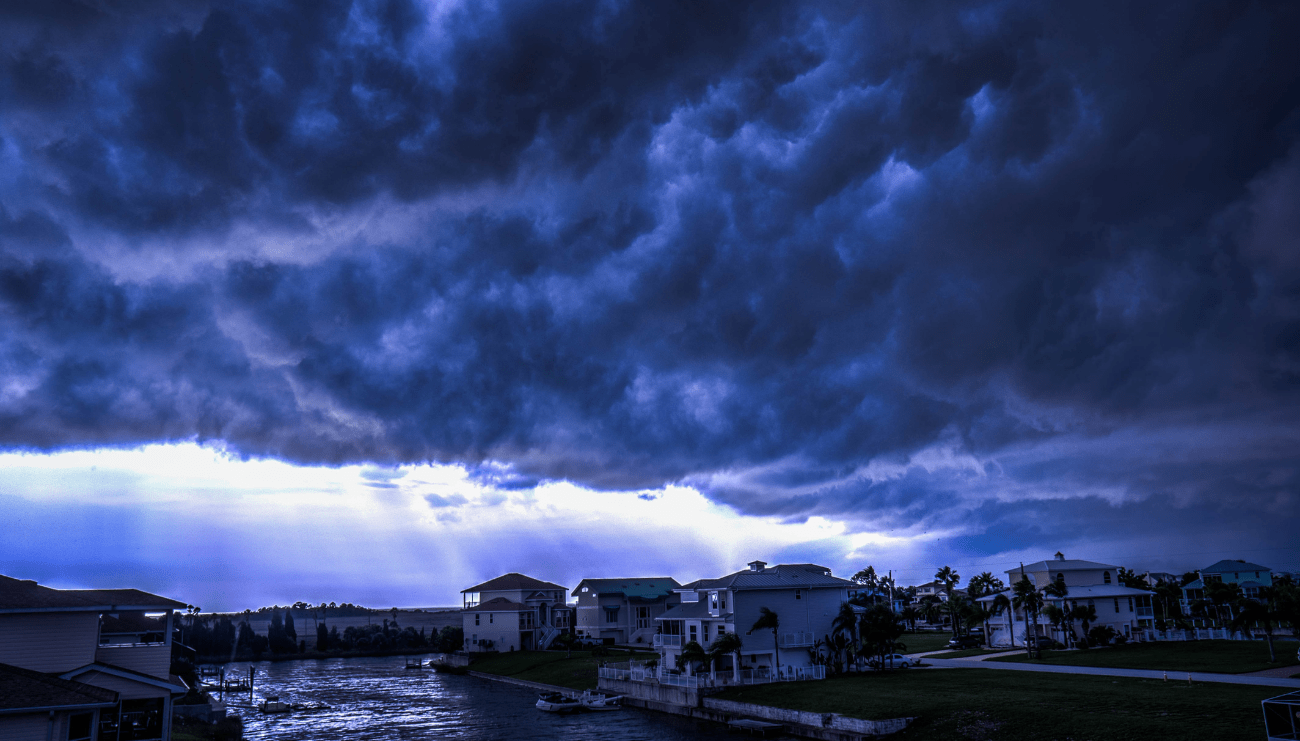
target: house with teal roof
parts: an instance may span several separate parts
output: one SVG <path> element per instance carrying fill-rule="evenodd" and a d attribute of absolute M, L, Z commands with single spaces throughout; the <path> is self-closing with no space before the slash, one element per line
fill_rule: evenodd
<path fill-rule="evenodd" d="M 1248 598 L 1258 598 L 1260 588 L 1271 587 L 1273 583 L 1272 570 L 1268 567 L 1242 560 L 1229 560 L 1225 559 L 1198 571 L 1199 578 L 1183 586 L 1182 606 L 1184 614 L 1192 614 L 1193 605 L 1207 598 L 1206 591 L 1208 585 L 1216 582 L 1236 584 L 1241 591 L 1242 595 Z"/>
<path fill-rule="evenodd" d="M 579 634 L 602 643 L 618 644 L 651 643 L 656 630 L 655 620 L 671 607 L 680 603 L 680 596 L 675 592 L 681 585 L 672 577 L 632 577 L 634 578 L 585 579 L 574 588 L 573 595 L 577 598 L 576 629 Z"/>

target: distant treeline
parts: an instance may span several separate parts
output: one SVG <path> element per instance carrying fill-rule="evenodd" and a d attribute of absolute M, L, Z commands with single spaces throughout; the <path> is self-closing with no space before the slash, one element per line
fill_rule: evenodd
<path fill-rule="evenodd" d="M 197 656 L 207 659 L 259 659 L 268 654 L 273 657 L 297 654 L 383 653 L 418 650 L 450 652 L 463 649 L 463 630 L 459 627 L 444 627 L 441 631 L 399 626 L 394 610 L 392 619 L 385 618 L 378 624 L 345 627 L 341 632 L 337 626 L 330 626 L 323 610 L 313 626 L 307 625 L 302 636 L 298 632 L 293 609 L 274 607 L 245 613 L 233 619 L 230 615 L 206 616 L 195 614 L 184 615 L 180 622 L 181 643 L 194 650 Z M 249 622 L 249 616 L 271 612 L 269 626 L 265 635 L 255 632 Z M 332 617 L 346 617 L 334 611 L 346 609 L 357 610 L 362 616 L 377 614 L 373 611 L 349 605 L 328 608 Z"/>

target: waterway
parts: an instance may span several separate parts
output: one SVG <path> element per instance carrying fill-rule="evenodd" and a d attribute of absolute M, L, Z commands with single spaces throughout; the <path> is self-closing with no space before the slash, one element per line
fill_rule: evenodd
<path fill-rule="evenodd" d="M 226 696 L 229 711 L 244 719 L 246 740 L 301 741 L 324 739 L 400 739 L 406 741 L 457 739 L 468 741 L 509 741 L 548 738 L 599 741 L 619 739 L 652 739 L 656 741 L 695 741 L 726 736 L 725 726 L 629 708 L 609 712 L 562 715 L 542 712 L 534 707 L 539 692 L 528 688 L 471 677 L 405 669 L 402 656 L 274 662 L 234 663 L 226 665 L 227 677 L 247 677 L 249 665 L 255 669 L 253 702 L 247 694 Z M 330 706 L 327 710 L 297 712 L 286 715 L 264 715 L 252 705 L 268 696 L 279 696 L 283 702 Z"/>

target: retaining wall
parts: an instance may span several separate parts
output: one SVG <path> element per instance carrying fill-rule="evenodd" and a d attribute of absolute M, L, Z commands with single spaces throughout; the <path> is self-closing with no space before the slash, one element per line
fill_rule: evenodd
<path fill-rule="evenodd" d="M 704 708 L 731 715 L 737 715 L 775 722 L 845 731 L 865 735 L 884 735 L 904 730 L 913 718 L 901 718 L 882 720 L 867 720 L 842 716 L 834 713 L 821 714 L 706 697 L 702 700 Z"/>

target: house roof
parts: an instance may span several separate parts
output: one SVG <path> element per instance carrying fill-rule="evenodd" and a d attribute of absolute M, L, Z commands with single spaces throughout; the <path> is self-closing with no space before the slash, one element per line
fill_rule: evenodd
<path fill-rule="evenodd" d="M 521 574 L 512 572 L 495 578 L 488 581 L 463 590 L 462 593 L 490 591 L 531 590 L 540 590 L 544 589 L 555 590 L 565 590 L 566 588 L 557 584 L 540 580 Z"/>
<path fill-rule="evenodd" d="M 187 692 L 189 688 L 178 677 L 169 674 L 167 678 L 160 677 L 135 670 L 103 662 L 94 662 L 61 674 L 60 678 L 70 680 L 77 676 L 93 672 L 97 672 L 111 675 L 168 690 L 175 694 Z"/>
<path fill-rule="evenodd" d="M 29 580 L 22 580 L 0 575 L 0 612 L 88 611 L 184 609 L 187 605 L 180 602 L 134 589 L 88 590 L 63 590 L 46 587 Z"/>
<path fill-rule="evenodd" d="M 757 570 L 747 569 L 716 579 L 701 579 L 682 586 L 683 590 L 729 589 L 734 591 L 772 589 L 829 587 L 846 588 L 858 586 L 851 581 L 832 576 L 829 568 L 814 564 L 781 564 Z"/>
<path fill-rule="evenodd" d="M 672 577 L 634 577 L 619 579 L 584 579 L 574 589 L 575 595 L 585 587 L 595 594 L 602 595 L 620 595 L 630 600 L 654 601 L 665 598 L 682 586 Z"/>
<path fill-rule="evenodd" d="M 1113 565 L 1083 560 L 1069 559 L 1051 559 L 1024 565 L 1023 569 L 1026 573 L 1031 572 L 1049 571 L 1050 572 L 1106 569 L 1115 570 L 1119 567 Z M 1007 574 L 1019 573 L 1023 567 L 1018 566 L 1011 569 L 1005 570 Z"/>
<path fill-rule="evenodd" d="M 718 619 L 729 619 L 733 614 L 729 612 L 715 616 L 710 615 L 708 605 L 704 600 L 694 602 L 685 602 L 674 606 L 655 619 L 657 621 L 709 618 Z"/>
<path fill-rule="evenodd" d="M 1237 572 L 1272 571 L 1269 567 L 1239 560 L 1222 560 L 1209 567 L 1200 570 L 1203 573 L 1210 573 L 1214 574 L 1221 573 Z"/>
<path fill-rule="evenodd" d="M 0 664 L 0 714 L 23 712 L 37 712 L 63 708 L 94 707 L 110 707 L 117 703 L 118 694 L 114 691 L 77 682 L 6 664 Z"/>
<path fill-rule="evenodd" d="M 519 611 L 533 609 L 519 603 L 511 601 L 505 598 L 498 597 L 483 602 L 476 606 L 464 609 L 464 611 L 479 612 L 502 612 Z"/>

